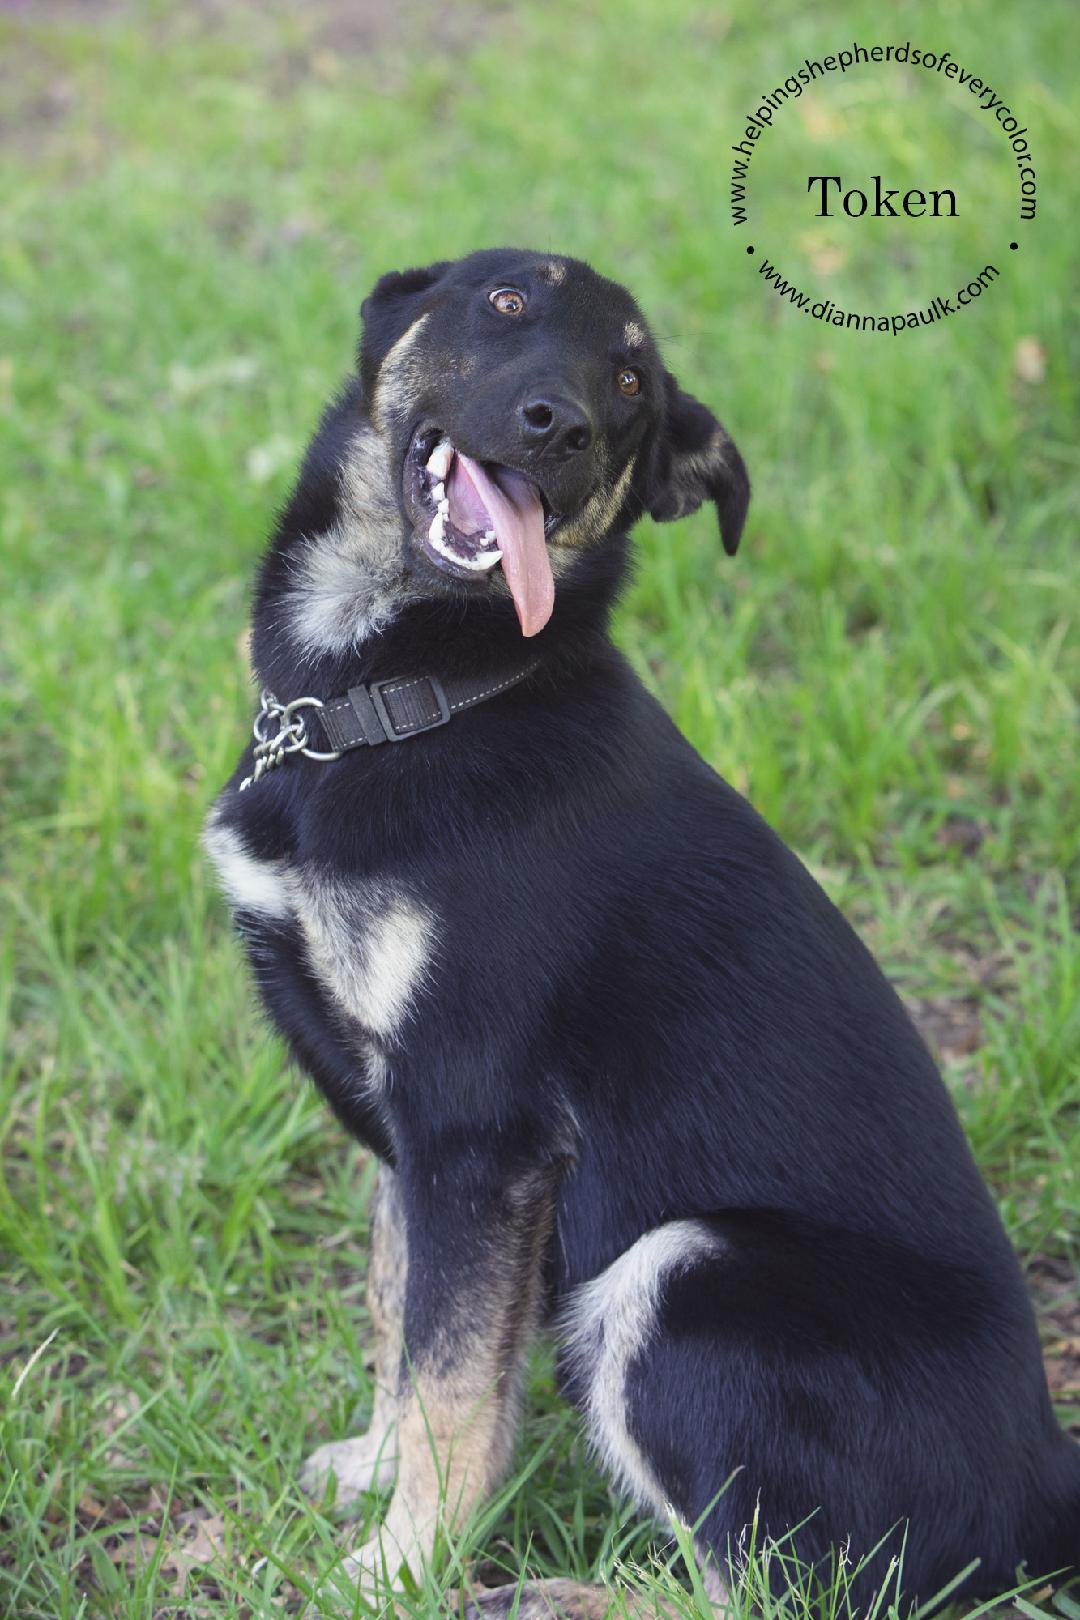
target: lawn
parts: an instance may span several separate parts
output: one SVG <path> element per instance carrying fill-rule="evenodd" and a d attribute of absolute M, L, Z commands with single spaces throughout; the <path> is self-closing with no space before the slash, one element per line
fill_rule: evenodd
<path fill-rule="evenodd" d="M 343 1543 L 333 1512 L 305 1502 L 294 1482 L 303 1455 L 363 1415 L 370 1395 L 362 1282 L 371 1163 L 343 1138 L 257 1016 L 240 954 L 196 843 L 203 812 L 247 736 L 253 697 L 243 639 L 250 574 L 320 406 L 351 360 L 359 299 L 381 271 L 510 240 L 584 256 L 638 293 L 682 382 L 719 410 L 744 451 L 757 487 L 743 550 L 725 560 L 707 515 L 640 533 L 640 569 L 618 618 L 618 639 L 695 744 L 783 832 L 874 947 L 930 1039 L 1037 1294 L 1061 1417 L 1080 1428 L 1080 951 L 1075 923 L 1080 791 L 1075 734 L 1080 671 L 1074 216 L 1065 161 L 1080 132 L 1067 66 L 1080 44 L 1071 2 L 966 4 L 836 7 L 622 3 L 373 7 L 323 0 L 301 7 L 43 0 L 0 17 L 0 440 L 3 873 L 0 1106 L 0 1615 L 31 1619 L 296 1613 Z M 726 218 L 731 147 L 762 88 L 858 33 L 943 44 L 1013 96 L 1039 148 L 1039 215 L 975 309 L 894 340 L 810 322 L 763 284 Z M 473 1566 L 674 1584 L 679 1550 L 607 1493 L 537 1354 L 519 1489 L 496 1502 L 457 1552 Z M 807 137 L 911 147 L 930 176 L 951 172 L 958 119 L 911 73 L 912 120 L 865 107 L 855 79 L 822 91 Z M 965 171 L 986 208 L 1012 184 L 1003 141 L 975 129 Z M 791 236 L 841 305 L 853 292 L 828 245 Z M 907 270 L 878 256 L 889 308 Z M 401 1607 L 435 1613 L 430 1583 Z"/>

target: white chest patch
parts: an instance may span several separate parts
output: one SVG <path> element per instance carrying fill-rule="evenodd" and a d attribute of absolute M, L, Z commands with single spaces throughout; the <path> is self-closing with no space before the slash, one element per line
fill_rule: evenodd
<path fill-rule="evenodd" d="M 395 484 L 383 440 L 367 425 L 361 424 L 351 439 L 340 472 L 336 519 L 324 533 L 306 536 L 290 558 L 290 584 L 284 596 L 284 611 L 292 632 L 306 653 L 353 651 L 392 620 L 411 596 L 402 572 L 402 522 L 396 499 Z"/>
<path fill-rule="evenodd" d="M 212 812 L 203 831 L 202 844 L 216 870 L 225 896 L 234 910 L 247 911 L 274 918 L 286 918 L 290 913 L 287 869 L 279 862 L 258 860 L 251 855 L 235 830 L 216 821 Z"/>
<path fill-rule="evenodd" d="M 429 910 L 398 886 L 378 880 L 369 881 L 313 878 L 305 871 L 295 876 L 292 885 L 295 912 L 316 974 L 346 1015 L 388 1041 L 395 1036 L 430 969 L 435 935 L 434 919 Z"/>
<path fill-rule="evenodd" d="M 431 911 L 399 885 L 376 879 L 325 878 L 306 867 L 253 858 L 236 829 L 220 824 L 212 811 L 203 833 L 202 843 L 215 867 L 225 896 L 234 910 L 274 919 L 294 919 L 303 934 L 311 966 L 321 984 L 350 1020 L 355 1020 L 386 1041 L 394 1037 L 429 972 L 435 937 L 435 922 Z"/>

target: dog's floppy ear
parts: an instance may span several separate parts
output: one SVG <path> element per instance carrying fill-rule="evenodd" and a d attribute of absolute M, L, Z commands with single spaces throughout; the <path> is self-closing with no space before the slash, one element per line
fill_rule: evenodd
<path fill-rule="evenodd" d="M 736 552 L 746 517 L 750 496 L 750 482 L 742 456 L 720 422 L 705 405 L 681 390 L 671 373 L 665 373 L 665 412 L 652 447 L 644 499 L 647 510 L 655 521 L 670 521 L 696 511 L 707 498 L 716 504 L 723 546 L 729 556 Z"/>
<path fill-rule="evenodd" d="M 450 261 L 440 261 L 429 266 L 384 274 L 361 305 L 361 335 L 358 359 L 365 394 L 370 397 L 379 370 L 391 348 L 423 311 L 424 298 L 436 285 L 450 266 Z"/>

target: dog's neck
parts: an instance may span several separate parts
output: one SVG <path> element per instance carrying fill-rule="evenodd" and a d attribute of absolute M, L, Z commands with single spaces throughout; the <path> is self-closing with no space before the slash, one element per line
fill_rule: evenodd
<path fill-rule="evenodd" d="M 625 537 L 612 537 L 576 563 L 557 584 L 555 615 L 539 636 L 523 639 L 509 594 L 480 598 L 426 595 L 407 569 L 403 521 L 386 447 L 364 414 L 357 385 L 351 385 L 326 413 L 263 563 L 255 595 L 252 650 L 257 680 L 284 698 L 304 693 L 326 699 L 359 683 L 410 673 L 475 676 L 509 672 L 534 661 L 572 668 L 588 662 L 606 642 L 608 613 L 625 571 Z"/>

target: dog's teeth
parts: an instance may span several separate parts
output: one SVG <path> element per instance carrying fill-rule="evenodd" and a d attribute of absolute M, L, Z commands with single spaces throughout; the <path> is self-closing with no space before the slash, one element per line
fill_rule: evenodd
<path fill-rule="evenodd" d="M 448 473 L 453 456 L 453 448 L 449 440 L 444 439 L 437 444 L 431 453 L 426 464 L 427 469 L 437 481 L 441 483 Z"/>
<path fill-rule="evenodd" d="M 463 560 L 441 532 L 436 536 L 429 536 L 432 546 L 439 554 L 452 561 L 457 562 Z"/>
<path fill-rule="evenodd" d="M 436 503 L 438 511 L 443 515 L 444 519 L 449 515 L 449 501 L 447 497 L 441 497 Z"/>
<path fill-rule="evenodd" d="M 459 567 L 476 572 L 490 571 L 501 559 L 502 553 L 499 548 L 489 549 L 470 557 L 460 552 L 445 538 L 441 522 L 441 514 L 436 514 L 429 532 L 429 541 L 436 552 Z"/>
<path fill-rule="evenodd" d="M 501 558 L 501 552 L 497 550 L 480 553 L 472 557 L 454 555 L 454 559 L 460 565 L 477 572 L 486 571 L 493 567 Z"/>
<path fill-rule="evenodd" d="M 432 499 L 437 506 L 441 506 L 445 498 L 445 486 L 443 482 L 438 482 L 433 487 L 431 493 Z"/>
<path fill-rule="evenodd" d="M 488 529 L 484 534 L 484 539 L 490 544 L 496 543 L 497 539 L 496 532 L 492 529 Z M 501 550 L 499 554 L 501 557 Z"/>

